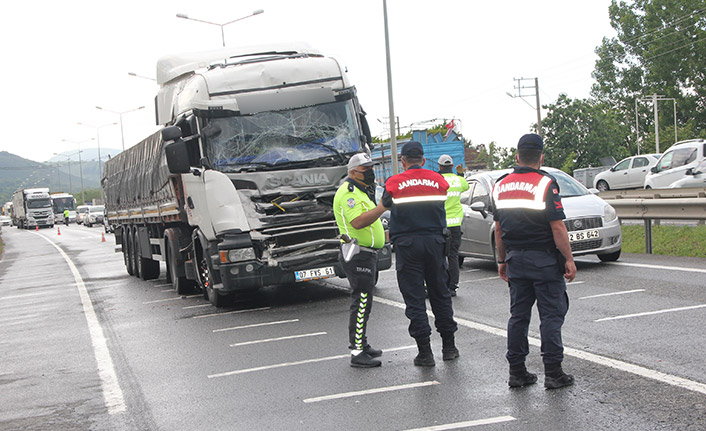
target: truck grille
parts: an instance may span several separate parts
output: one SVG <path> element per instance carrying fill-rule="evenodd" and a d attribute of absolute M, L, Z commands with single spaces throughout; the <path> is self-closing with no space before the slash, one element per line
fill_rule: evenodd
<path fill-rule="evenodd" d="M 274 260 L 284 267 L 290 269 L 299 267 L 303 265 L 311 266 L 319 264 L 332 263 L 337 259 L 340 242 L 337 238 L 338 230 L 335 221 L 327 221 L 323 222 L 310 223 L 283 227 L 264 229 L 259 232 L 269 237 L 269 247 L 262 256 Z"/>
<path fill-rule="evenodd" d="M 589 229 L 594 229 L 602 227 L 602 217 L 586 217 L 582 218 L 567 219 L 563 221 L 568 231 L 577 231 Z"/>

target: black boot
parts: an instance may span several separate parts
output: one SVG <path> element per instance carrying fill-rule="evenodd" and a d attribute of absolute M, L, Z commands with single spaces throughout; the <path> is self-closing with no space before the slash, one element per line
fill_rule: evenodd
<path fill-rule="evenodd" d="M 449 334 L 442 334 L 442 353 L 444 361 L 453 360 L 460 356 L 459 350 L 455 347 L 455 338 L 453 333 Z"/>
<path fill-rule="evenodd" d="M 418 348 L 418 355 L 414 359 L 414 365 L 418 366 L 431 367 L 435 366 L 435 362 L 431 348 L 430 339 L 431 338 L 427 337 L 425 338 L 416 340 Z"/>
<path fill-rule="evenodd" d="M 381 366 L 381 361 L 376 359 L 375 359 L 366 352 L 362 350 L 362 352 L 356 355 L 351 354 L 351 361 L 350 363 L 351 367 L 368 368 L 376 367 Z"/>
<path fill-rule="evenodd" d="M 510 365 L 510 374 L 508 384 L 511 387 L 521 387 L 533 384 L 537 382 L 537 375 L 532 373 L 528 372 L 524 363 L 514 365 Z"/>
<path fill-rule="evenodd" d="M 381 356 L 383 352 L 381 349 L 377 349 L 368 344 L 363 349 L 363 351 L 367 353 L 369 355 L 374 358 L 379 357 Z"/>
<path fill-rule="evenodd" d="M 574 381 L 573 375 L 567 374 L 562 370 L 561 363 L 555 363 L 553 364 L 545 364 L 545 383 L 544 385 L 546 389 L 555 389 L 568 386 L 573 385 Z"/>

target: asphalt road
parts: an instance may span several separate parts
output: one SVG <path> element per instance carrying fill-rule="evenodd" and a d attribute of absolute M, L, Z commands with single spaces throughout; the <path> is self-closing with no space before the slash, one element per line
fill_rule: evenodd
<path fill-rule="evenodd" d="M 4 227 L 5 252 L 0 261 L 0 430 L 436 430 L 459 429 L 508 430 L 706 430 L 706 337 L 703 324 L 706 313 L 706 259 L 625 254 L 616 264 L 601 264 L 595 256 L 579 257 L 577 277 L 569 287 L 571 306 L 563 332 L 567 356 L 563 367 L 577 377 L 575 386 L 554 391 L 543 390 L 538 340 L 538 318 L 534 316 L 530 334 L 534 340 L 527 366 L 540 375 L 539 385 L 512 390 L 508 389 L 504 330 L 508 315 L 508 291 L 489 261 L 467 260 L 462 268 L 461 287 L 453 303 L 460 328 L 456 340 L 462 356 L 454 362 L 441 361 L 439 336 L 432 339 L 438 366 L 428 369 L 412 366 L 416 349 L 409 335 L 393 269 L 381 274 L 368 331 L 369 342 L 385 351 L 382 368 L 351 369 L 347 347 L 347 281 L 338 279 L 267 288 L 227 309 L 215 309 L 199 294 L 177 297 L 163 278 L 147 282 L 127 275 L 111 234 L 102 242 L 100 229 L 73 225 L 56 230 L 24 231 Z"/>

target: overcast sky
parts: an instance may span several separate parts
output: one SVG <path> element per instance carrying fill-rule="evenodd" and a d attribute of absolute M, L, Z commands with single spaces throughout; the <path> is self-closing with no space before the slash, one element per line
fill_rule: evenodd
<path fill-rule="evenodd" d="M 49 159 L 55 153 L 77 149 L 79 145 L 62 140 L 81 141 L 96 137 L 96 131 L 77 122 L 100 126 L 120 121 L 118 115 L 94 109 L 97 105 L 113 111 L 127 111 L 145 105 L 145 109 L 123 114 L 125 146 L 130 147 L 156 130 L 153 105 L 158 86 L 151 80 L 128 76 L 128 71 L 154 79 L 156 60 L 163 55 L 219 48 L 221 43 L 220 27 L 176 18 L 177 13 L 222 24 L 264 8 L 264 13 L 224 27 L 227 47 L 286 41 L 303 41 L 345 63 L 375 135 L 383 134 L 382 119 L 388 116 L 387 89 L 382 0 L 292 0 L 188 1 L 179 0 L 67 1 L 12 2 L 4 6 L 1 33 L 4 61 L 1 69 L 3 134 L 0 149 L 40 162 Z M 477 144 L 493 142 L 512 147 L 536 120 L 535 98 L 510 98 L 506 93 L 516 93 L 514 78 L 539 78 L 541 104 L 553 103 L 561 92 L 573 98 L 588 98 L 596 56 L 594 51 L 603 38 L 615 35 L 608 22 L 609 0 L 476 1 L 472 0 L 388 0 L 395 112 L 402 126 L 434 119 L 457 119 L 464 136 Z M 119 125 L 100 128 L 101 148 L 122 148 Z M 81 144 L 82 148 L 96 146 L 93 140 Z M 522 90 L 533 96 L 534 89 Z"/>

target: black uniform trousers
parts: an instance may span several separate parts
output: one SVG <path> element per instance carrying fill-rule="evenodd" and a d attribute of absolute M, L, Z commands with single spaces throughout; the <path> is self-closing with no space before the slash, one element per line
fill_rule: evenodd
<path fill-rule="evenodd" d="M 431 329 L 426 311 L 426 304 L 425 300 L 427 291 L 433 313 L 435 317 L 435 327 L 440 334 L 453 334 L 458 328 L 453 316 L 452 300 L 448 285 L 447 261 L 444 255 L 445 237 L 439 234 L 435 235 L 415 235 L 397 237 L 394 241 L 396 260 L 396 271 L 399 288 L 406 305 L 405 313 L 410 321 L 409 334 L 416 339 L 428 338 L 431 334 Z"/>
<path fill-rule="evenodd" d="M 569 305 L 565 282 L 563 277 L 564 269 L 560 267 L 557 251 L 541 250 L 511 250 L 506 253 L 507 272 L 509 283 L 511 305 L 510 310 L 511 316 L 508 322 L 507 359 L 510 365 L 523 364 L 529 352 L 528 337 L 528 330 L 533 305 L 536 301 L 540 319 L 541 351 L 544 364 L 554 364 L 563 362 L 563 348 L 561 330 Z"/>
<path fill-rule="evenodd" d="M 351 287 L 351 299 L 349 321 L 349 349 L 356 350 L 361 350 L 368 345 L 366 334 L 367 323 L 371 311 L 373 300 L 373 291 L 377 269 L 377 253 L 364 250 L 362 250 L 348 262 L 345 262 L 339 255 L 339 259 Z"/>
<path fill-rule="evenodd" d="M 448 258 L 448 269 L 449 279 L 448 283 L 449 289 L 457 289 L 459 280 L 459 264 L 458 251 L 460 247 L 462 236 L 461 226 L 447 227 L 450 234 L 450 239 L 451 243 Z"/>

